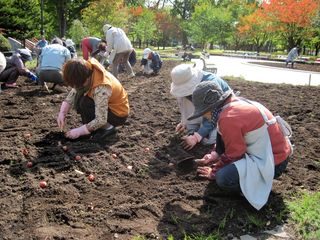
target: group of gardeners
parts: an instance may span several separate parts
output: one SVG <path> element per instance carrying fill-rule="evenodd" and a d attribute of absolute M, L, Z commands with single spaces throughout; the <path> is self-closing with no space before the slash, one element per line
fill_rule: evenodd
<path fill-rule="evenodd" d="M 265 107 L 259 103 L 236 95 L 227 82 L 215 74 L 201 70 L 189 64 L 180 64 L 172 69 L 170 93 L 176 98 L 182 118 L 174 130 L 181 135 L 181 145 L 186 150 L 191 150 L 198 144 L 212 145 L 212 151 L 196 161 L 198 175 L 209 180 L 215 180 L 220 188 L 233 193 L 241 193 L 253 207 L 259 210 L 265 205 L 272 188 L 272 181 L 283 173 L 287 166 L 289 158 L 292 153 L 292 146 L 289 139 L 291 130 L 287 123 L 279 116 L 275 116 Z M 62 83 L 72 88 L 66 98 L 61 105 L 57 120 L 58 127 L 64 132 L 66 125 L 66 116 L 72 107 L 81 116 L 82 126 L 66 131 L 65 136 L 70 139 L 77 139 L 81 137 L 91 137 L 98 141 L 110 138 L 116 133 L 116 127 L 124 124 L 129 115 L 129 106 L 128 95 L 120 82 L 117 78 L 120 64 L 126 69 L 130 78 L 135 76 L 129 60 L 134 49 L 123 30 L 107 24 L 102 27 L 106 37 L 106 41 L 95 38 L 86 38 L 82 40 L 83 59 L 77 58 L 71 59 L 70 52 L 57 37 L 50 44 L 42 47 L 39 59 L 39 83 L 52 82 L 57 85 Z M 141 66 L 145 74 L 158 74 L 162 64 L 159 54 L 148 48 L 143 51 Z M 97 50 L 112 65 L 110 74 L 97 59 L 89 56 L 94 56 Z M 24 56 L 25 52 L 18 52 L 22 63 L 20 67 L 28 77 L 32 73 L 23 67 L 23 61 L 29 60 Z M 7 68 L 0 54 L 0 71 Z M 54 56 L 53 52 L 60 53 Z"/>

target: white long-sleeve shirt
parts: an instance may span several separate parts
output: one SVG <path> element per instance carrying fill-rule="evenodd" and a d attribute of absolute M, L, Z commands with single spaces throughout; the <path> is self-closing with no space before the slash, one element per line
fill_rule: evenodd
<path fill-rule="evenodd" d="M 131 42 L 122 29 L 114 27 L 112 27 L 106 32 L 106 36 L 107 46 L 106 51 L 108 55 L 112 52 L 114 51 L 114 55 L 115 54 L 131 50 L 133 49 Z"/>

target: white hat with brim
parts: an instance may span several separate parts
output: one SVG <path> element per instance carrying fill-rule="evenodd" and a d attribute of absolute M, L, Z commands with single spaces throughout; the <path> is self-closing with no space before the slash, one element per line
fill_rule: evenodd
<path fill-rule="evenodd" d="M 171 76 L 172 80 L 170 93 L 174 96 L 177 97 L 184 97 L 188 96 L 192 94 L 196 86 L 201 82 L 203 75 L 203 73 L 201 69 L 196 68 L 189 64 L 181 64 L 177 66 L 171 71 Z"/>
<path fill-rule="evenodd" d="M 149 53 L 153 51 L 149 48 L 145 48 L 147 49 L 144 49 L 143 56 L 144 59 L 148 59 Z"/>
<path fill-rule="evenodd" d="M 221 89 L 221 87 L 214 82 L 212 81 L 206 81 L 199 83 L 196 87 L 192 95 L 192 101 L 194 105 L 195 109 L 193 114 L 186 119 L 188 120 L 192 120 L 197 118 L 209 111 L 213 111 L 222 106 L 227 99 L 233 94 L 233 91 L 230 89 L 225 92 Z"/>
<path fill-rule="evenodd" d="M 113 26 L 110 24 L 105 24 L 103 27 L 103 31 L 106 35 L 106 32 Z"/>
<path fill-rule="evenodd" d="M 75 44 L 72 39 L 66 39 L 66 41 L 65 42 L 67 47 L 72 46 L 76 45 Z"/>

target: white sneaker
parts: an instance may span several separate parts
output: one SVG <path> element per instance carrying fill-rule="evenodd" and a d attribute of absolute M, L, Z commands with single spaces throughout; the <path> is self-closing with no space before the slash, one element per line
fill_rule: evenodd
<path fill-rule="evenodd" d="M 129 78 L 131 78 L 135 77 L 135 73 L 133 71 L 129 76 Z"/>

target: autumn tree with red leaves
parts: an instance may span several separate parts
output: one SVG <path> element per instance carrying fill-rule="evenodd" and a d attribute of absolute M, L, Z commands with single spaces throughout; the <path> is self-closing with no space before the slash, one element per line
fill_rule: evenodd
<path fill-rule="evenodd" d="M 312 20 L 316 15 L 320 5 L 319 0 L 264 0 L 261 6 L 265 15 L 266 21 L 270 21 L 273 25 L 277 33 L 281 35 L 286 42 L 288 50 L 297 45 L 301 44 L 308 35 L 312 24 Z"/>
<path fill-rule="evenodd" d="M 238 27 L 237 29 L 239 34 L 243 40 L 247 41 L 254 44 L 257 52 L 259 53 L 261 48 L 266 42 L 272 38 L 272 33 L 274 30 L 272 24 L 270 24 L 270 22 L 266 20 L 265 15 L 262 10 L 263 9 L 259 8 L 251 14 L 241 17 L 240 16 Z"/>
<path fill-rule="evenodd" d="M 158 42 L 158 48 L 161 44 L 164 50 L 166 45 L 170 45 L 169 42 L 170 39 L 177 39 L 180 37 L 181 33 L 178 22 L 176 18 L 170 15 L 170 13 L 164 10 L 158 10 L 156 13 L 156 23 L 157 29 L 156 38 Z"/>

